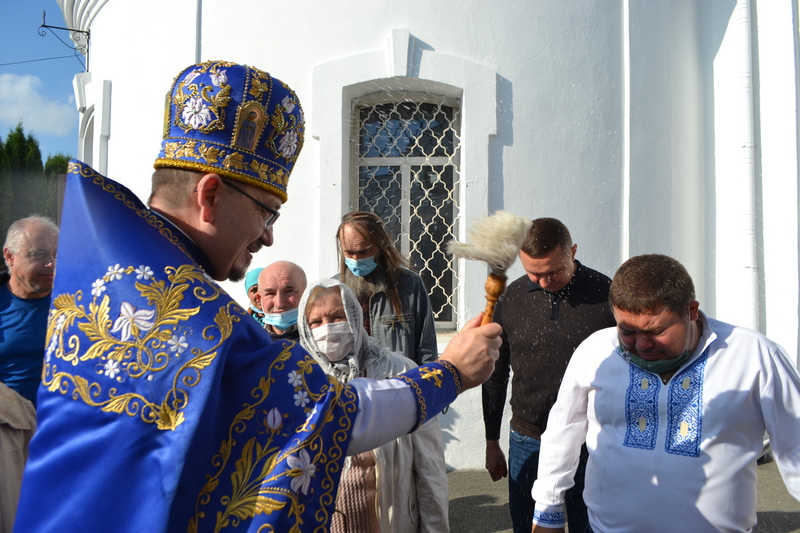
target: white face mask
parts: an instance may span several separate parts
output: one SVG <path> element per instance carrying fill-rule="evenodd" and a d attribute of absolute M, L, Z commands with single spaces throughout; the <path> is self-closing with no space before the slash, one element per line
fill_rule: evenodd
<path fill-rule="evenodd" d="M 350 330 L 348 322 L 344 321 L 343 322 L 329 323 L 311 330 L 320 352 L 331 362 L 339 362 L 352 352 L 354 345 L 354 337 Z"/>

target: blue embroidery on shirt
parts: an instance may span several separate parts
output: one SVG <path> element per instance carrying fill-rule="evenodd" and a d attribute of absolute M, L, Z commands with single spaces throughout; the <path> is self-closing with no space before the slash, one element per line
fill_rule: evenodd
<path fill-rule="evenodd" d="M 704 377 L 704 370 L 708 355 L 704 353 L 701 357 L 673 378 L 670 384 L 668 402 L 668 423 L 667 436 L 665 448 L 668 453 L 693 457 L 699 457 L 702 432 L 702 393 Z"/>
<path fill-rule="evenodd" d="M 543 512 L 535 509 L 533 518 L 535 523 L 539 524 L 543 524 L 559 526 L 565 524 L 565 516 L 563 512 Z"/>
<path fill-rule="evenodd" d="M 658 395 L 660 388 L 660 381 L 655 375 L 642 370 L 634 364 L 630 364 L 630 381 L 626 396 L 626 414 L 627 428 L 623 446 L 651 450 L 655 448 L 658 426 Z"/>

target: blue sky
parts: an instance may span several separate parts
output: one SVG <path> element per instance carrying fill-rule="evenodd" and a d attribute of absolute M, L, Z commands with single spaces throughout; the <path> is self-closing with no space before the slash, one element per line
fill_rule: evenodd
<path fill-rule="evenodd" d="M 44 163 L 48 156 L 63 153 L 74 157 L 77 153 L 78 119 L 72 86 L 74 75 L 85 70 L 73 51 L 59 41 L 53 32 L 68 44 L 72 44 L 68 32 L 50 29 L 44 38 L 37 32 L 42 24 L 42 11 L 46 12 L 46 24 L 50 26 L 66 27 L 59 7 L 55 0 L 4 0 L 2 4 L 4 16 L 0 18 L 0 34 L 4 43 L 0 47 L 0 136 L 3 140 L 21 119 L 26 133 L 31 133 L 38 139 Z M 64 56 L 68 57 L 59 59 L 46 59 Z"/>

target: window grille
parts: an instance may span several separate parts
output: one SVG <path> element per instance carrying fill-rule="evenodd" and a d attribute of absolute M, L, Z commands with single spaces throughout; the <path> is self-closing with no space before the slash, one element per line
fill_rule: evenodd
<path fill-rule="evenodd" d="M 410 260 L 411 267 L 422 276 L 429 293 L 437 328 L 444 329 L 456 328 L 457 323 L 456 289 L 458 285 L 457 262 L 445 252 L 447 242 L 455 238 L 459 214 L 460 101 L 426 93 L 399 92 L 393 93 L 382 92 L 359 98 L 353 105 L 353 158 L 351 208 L 373 212 L 381 217 L 401 253 Z"/>

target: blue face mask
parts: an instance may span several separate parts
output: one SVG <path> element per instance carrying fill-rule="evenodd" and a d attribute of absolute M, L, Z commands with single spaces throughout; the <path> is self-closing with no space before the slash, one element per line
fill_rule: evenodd
<path fill-rule="evenodd" d="M 298 315 L 298 308 L 293 309 L 280 313 L 268 313 L 264 315 L 264 322 L 282 331 L 287 329 L 297 323 Z"/>
<path fill-rule="evenodd" d="M 367 258 L 358 260 L 347 258 L 345 258 L 345 264 L 354 275 L 360 277 L 366 276 L 373 272 L 378 265 L 375 259 L 375 255 Z"/>

